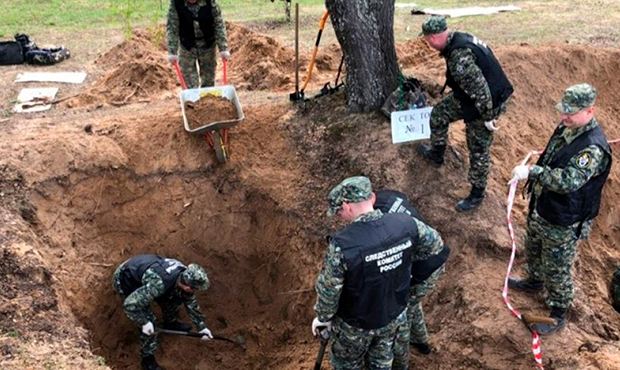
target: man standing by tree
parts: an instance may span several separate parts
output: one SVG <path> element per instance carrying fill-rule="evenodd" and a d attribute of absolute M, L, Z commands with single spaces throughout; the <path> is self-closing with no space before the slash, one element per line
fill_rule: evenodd
<path fill-rule="evenodd" d="M 497 129 L 494 122 L 500 114 L 504 112 L 506 103 L 514 90 L 490 48 L 476 37 L 466 33 L 449 31 L 445 17 L 432 16 L 423 23 L 422 30 L 425 39 L 431 47 L 441 52 L 447 63 L 446 84 L 453 92 L 446 96 L 433 108 L 430 119 L 431 135 L 431 144 L 418 146 L 418 152 L 437 167 L 442 165 L 447 144 L 449 124 L 460 119 L 465 120 L 470 165 L 468 179 L 472 187 L 470 195 L 458 202 L 456 208 L 460 211 L 467 211 L 478 207 L 484 198 L 490 164 L 489 150 L 493 139 L 493 132 Z"/>
<path fill-rule="evenodd" d="M 412 272 L 412 251 L 418 247 L 425 248 L 442 242 L 435 230 L 403 213 L 384 214 L 379 210 L 373 209 L 375 198 L 369 178 L 358 176 L 345 179 L 330 191 L 328 198 L 329 204 L 328 215 L 336 215 L 350 223 L 347 227 L 331 236 L 323 267 L 316 281 L 317 301 L 315 305 L 316 317 L 312 324 L 313 334 L 318 335 L 320 330 L 331 327 L 333 341 L 331 357 L 332 366 L 336 369 L 390 369 L 394 358 L 394 343 L 398 329 L 406 326 L 406 311 Z M 406 336 L 408 342 L 408 326 Z"/>
<path fill-rule="evenodd" d="M 509 279 L 509 287 L 530 292 L 547 290 L 546 303 L 551 310 L 550 316 L 554 319 L 554 324 L 534 324 L 533 329 L 541 334 L 551 334 L 564 326 L 566 313 L 572 302 L 574 294 L 571 270 L 578 241 L 588 237 L 594 217 L 598 215 L 603 187 L 609 174 L 612 162 L 611 149 L 603 132 L 594 116 L 595 89 L 588 84 L 577 84 L 565 90 L 562 100 L 557 106 L 561 120 L 535 166 L 519 165 L 513 171 L 513 179 L 528 180 L 528 190 L 531 194 L 525 242 L 525 248 L 527 263 L 525 279 Z"/>
<path fill-rule="evenodd" d="M 199 87 L 199 78 L 196 64 L 198 63 L 200 70 L 200 87 L 214 86 L 216 64 L 216 45 L 220 52 L 220 56 L 226 60 L 230 59 L 230 53 L 228 49 L 226 31 L 220 8 L 215 0 L 171 0 L 167 20 L 168 60 L 172 63 L 178 62 L 188 87 L 192 88 Z"/>
<path fill-rule="evenodd" d="M 155 323 L 155 316 L 152 311 L 151 304 L 156 301 L 161 307 L 164 318 L 161 327 L 165 329 L 184 331 L 189 331 L 192 326 L 178 321 L 178 309 L 181 304 L 185 306 L 192 321 L 202 335 L 201 340 L 208 340 L 213 338 L 211 332 L 206 326 L 194 294 L 198 290 L 208 290 L 209 282 L 205 270 L 197 264 L 191 264 L 187 267 L 177 260 L 153 255 L 138 255 L 122 263 L 116 270 L 113 276 L 113 287 L 123 300 L 123 307 L 127 316 L 140 327 L 141 357 L 142 370 L 161 370 L 155 359 L 154 355 L 158 345 Z"/>

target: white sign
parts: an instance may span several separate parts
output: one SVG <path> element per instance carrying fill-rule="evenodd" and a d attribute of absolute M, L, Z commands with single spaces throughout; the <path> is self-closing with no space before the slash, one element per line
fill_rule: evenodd
<path fill-rule="evenodd" d="M 430 137 L 430 126 L 429 124 L 432 107 L 425 107 L 425 108 L 402 111 L 396 111 L 391 113 L 392 142 L 395 144 L 411 141 L 429 139 Z"/>

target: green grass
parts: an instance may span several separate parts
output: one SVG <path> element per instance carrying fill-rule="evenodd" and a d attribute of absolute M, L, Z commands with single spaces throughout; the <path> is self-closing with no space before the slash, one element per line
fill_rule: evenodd
<path fill-rule="evenodd" d="M 620 37 L 620 0 L 530 0 L 520 1 L 490 0 L 397 0 L 398 4 L 413 2 L 420 8 L 438 8 L 513 4 L 522 8 L 519 12 L 504 13 L 490 16 L 474 16 L 450 19 L 449 23 L 452 28 L 468 31 L 493 44 L 503 43 L 596 42 L 616 46 Z M 127 33 L 133 27 L 151 27 L 164 23 L 170 0 L 2 0 L 2 15 L 0 19 L 0 38 L 9 39 L 18 31 L 39 36 L 60 34 L 75 38 L 80 31 L 119 30 Z M 219 0 L 225 20 L 250 24 L 260 31 L 277 37 L 290 44 L 293 36 L 293 25 L 285 23 L 283 0 Z M 316 35 L 318 20 L 324 9 L 324 0 L 300 0 L 302 45 L 307 46 L 312 44 Z M 415 37 L 425 16 L 412 16 L 409 9 L 397 9 L 395 23 L 395 36 L 398 43 Z M 324 36 L 327 42 L 335 42 L 332 29 L 328 23 Z"/>

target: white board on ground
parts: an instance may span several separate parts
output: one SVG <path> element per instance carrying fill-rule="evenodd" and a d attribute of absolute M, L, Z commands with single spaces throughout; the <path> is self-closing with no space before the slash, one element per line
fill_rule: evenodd
<path fill-rule="evenodd" d="M 395 144 L 419 140 L 430 139 L 430 126 L 429 124 L 432 107 L 426 107 L 424 108 L 407 110 L 405 111 L 396 111 L 391 113 L 391 120 L 392 142 Z"/>
<path fill-rule="evenodd" d="M 453 18 L 459 17 L 479 15 L 489 15 L 504 12 L 517 11 L 522 10 L 518 7 L 513 5 L 507 5 L 505 6 L 500 6 L 482 7 L 478 6 L 474 7 L 454 8 L 440 9 L 427 8 L 420 10 L 415 10 L 416 14 L 441 15 Z"/>
<path fill-rule="evenodd" d="M 51 103 L 54 99 L 58 91 L 58 87 L 47 87 L 45 88 L 25 88 L 21 90 L 17 98 L 17 102 L 14 107 L 14 111 L 20 113 L 27 113 L 44 111 L 51 108 Z"/>
<path fill-rule="evenodd" d="M 78 84 L 83 82 L 86 76 L 86 72 L 24 72 L 22 73 L 18 73 L 15 82 L 52 82 L 69 83 Z"/>

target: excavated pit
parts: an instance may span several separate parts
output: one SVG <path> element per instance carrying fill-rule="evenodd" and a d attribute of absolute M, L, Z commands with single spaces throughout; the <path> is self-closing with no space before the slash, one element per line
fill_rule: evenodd
<path fill-rule="evenodd" d="M 1 367 L 9 369 L 40 368 L 137 369 L 138 342 L 135 328 L 123 314 L 120 300 L 112 291 L 111 276 L 115 266 L 136 253 L 153 252 L 206 266 L 213 286 L 197 296 L 212 331 L 229 337 L 244 336 L 247 352 L 224 342 L 203 343 L 190 338 L 163 337 L 158 359 L 168 369 L 312 369 L 318 346 L 309 333 L 315 295 L 311 287 L 321 265 L 325 235 L 337 226 L 325 219 L 325 195 L 342 177 L 366 173 L 377 187 L 392 187 L 406 192 L 432 226 L 436 227 L 452 250 L 447 269 L 434 292 L 425 299 L 424 306 L 434 352 L 427 357 L 412 353 L 411 366 L 432 369 L 531 369 L 530 336 L 522 324 L 511 316 L 499 297 L 511 245 L 505 227 L 505 192 L 511 169 L 531 150 L 544 147 L 558 117 L 552 107 L 566 85 L 587 81 L 599 88 L 597 115 L 610 139 L 620 138 L 620 130 L 615 124 L 620 96 L 619 50 L 566 45 L 535 47 L 525 46 L 496 47 L 497 55 L 515 85 L 515 95 L 495 137 L 488 195 L 479 211 L 464 216 L 453 209 L 457 200 L 467 194 L 467 153 L 462 123 L 453 124 L 445 167 L 435 170 L 416 158 L 415 145 L 391 145 L 389 124 L 380 114 L 352 115 L 346 112 L 343 95 L 331 95 L 299 111 L 277 100 L 252 105 L 252 95 L 243 95 L 246 120 L 231 130 L 231 161 L 220 167 L 202 138 L 184 133 L 175 96 L 154 97 L 150 105 L 130 104 L 117 109 L 95 100 L 104 107 L 95 114 L 77 109 L 5 122 L 0 139 L 0 242 L 2 246 L 0 276 L 7 284 L 0 297 Z M 620 150 L 614 145 L 614 166 L 605 189 L 601 211 L 589 241 L 581 243 L 575 268 L 576 298 L 566 327 L 560 335 L 543 339 L 544 361 L 547 369 L 617 369 L 620 356 L 618 314 L 610 307 L 607 286 L 618 259 L 620 176 L 617 170 Z M 405 71 L 422 77 L 433 90 L 443 82 L 443 61 L 421 43 L 414 41 L 398 46 Z M 510 292 L 514 306 L 546 315 L 543 299 Z M 522 236 L 527 202 L 518 198 L 514 214 L 518 237 Z M 273 45 L 278 54 L 287 52 L 267 38 L 253 44 Z M 520 254 L 515 273 L 521 272 L 522 258 Z"/>

